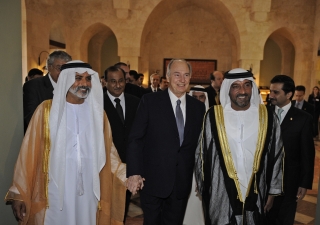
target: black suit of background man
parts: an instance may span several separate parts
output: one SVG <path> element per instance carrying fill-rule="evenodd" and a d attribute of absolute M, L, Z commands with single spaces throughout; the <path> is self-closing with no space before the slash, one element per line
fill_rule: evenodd
<path fill-rule="evenodd" d="M 124 125 L 122 122 L 106 91 L 104 95 L 104 109 L 108 117 L 112 132 L 113 140 L 115 146 L 122 162 L 126 164 L 126 148 L 127 146 L 129 133 L 131 129 L 132 125 L 139 103 L 140 99 L 130 94 L 124 93 L 125 103 L 125 120 Z"/>
<path fill-rule="evenodd" d="M 291 103 L 291 105 L 287 112 L 281 120 L 281 134 L 285 153 L 284 162 L 284 171 L 283 186 L 284 195 L 275 197 L 273 205 L 268 215 L 270 224 L 293 225 L 297 204 L 297 200 L 299 201 L 305 196 L 307 189 L 312 189 L 314 166 L 315 149 L 312 134 L 312 115 L 295 107 L 295 105 Z M 285 75 L 277 75 L 271 80 L 270 91 L 270 100 L 272 104 L 281 108 L 288 107 L 295 91 L 294 81 L 289 77 Z M 275 107 L 271 108 L 275 111 Z M 282 118 L 282 114 L 278 117 Z"/>
<path fill-rule="evenodd" d="M 301 110 L 305 111 L 306 112 L 312 116 L 313 118 L 314 114 L 314 109 L 313 105 L 312 105 L 305 101 L 303 101 L 303 106 L 302 104 Z M 296 100 L 293 100 L 292 103 L 293 106 L 297 105 L 296 104 Z"/>
<path fill-rule="evenodd" d="M 315 150 L 312 135 L 312 116 L 304 111 L 297 108 L 292 104 L 281 124 L 281 133 L 285 152 L 284 165 L 284 179 L 283 183 L 284 187 L 284 196 L 277 197 L 275 198 L 272 210 L 279 211 L 279 217 L 283 217 L 283 225 L 293 223 L 287 222 L 285 215 L 290 215 L 294 218 L 296 210 L 296 206 L 297 192 L 299 187 L 308 189 L 312 189 L 314 165 Z M 280 205 L 282 205 L 280 210 Z"/>
<path fill-rule="evenodd" d="M 217 91 L 219 91 L 223 80 L 224 78 L 223 74 L 219 71 L 214 71 L 214 72 L 210 74 L 210 76 L 211 84 L 207 87 L 205 89 L 208 95 L 209 105 L 209 107 L 212 107 L 214 105 L 218 105 L 221 103 L 216 101 L 219 101 L 219 97 Z"/>
<path fill-rule="evenodd" d="M 53 98 L 53 87 L 49 78 L 49 74 L 46 75 L 46 76 L 34 79 L 27 82 L 23 85 L 23 99 L 24 121 L 24 131 L 26 132 L 29 123 L 36 108 L 44 101 Z"/>
<path fill-rule="evenodd" d="M 53 98 L 53 92 L 54 88 L 49 77 L 50 76 L 53 82 L 57 83 L 61 70 L 61 66 L 67 62 L 72 60 L 70 55 L 63 51 L 53 51 L 49 56 L 47 60 L 47 65 L 48 73 L 46 76 L 30 80 L 24 84 L 23 89 L 23 98 L 24 120 L 24 132 L 26 132 L 29 123 L 32 117 L 34 112 L 38 106 L 44 101 Z"/>

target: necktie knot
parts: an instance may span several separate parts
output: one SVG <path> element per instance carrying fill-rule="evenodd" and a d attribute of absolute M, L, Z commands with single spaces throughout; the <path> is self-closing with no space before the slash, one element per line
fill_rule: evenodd
<path fill-rule="evenodd" d="M 119 98 L 115 98 L 114 101 L 118 104 L 119 104 L 121 100 Z"/>
<path fill-rule="evenodd" d="M 279 108 L 277 114 L 278 117 L 281 124 L 281 114 L 284 110 L 281 108 Z"/>
<path fill-rule="evenodd" d="M 179 98 L 177 101 L 177 105 L 180 106 L 181 102 L 181 100 Z"/>

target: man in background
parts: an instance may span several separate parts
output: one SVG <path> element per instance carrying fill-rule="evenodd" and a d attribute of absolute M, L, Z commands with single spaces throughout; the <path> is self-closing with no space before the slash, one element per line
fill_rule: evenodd
<path fill-rule="evenodd" d="M 130 83 L 130 69 L 128 65 L 122 62 L 119 62 L 114 65 L 114 66 L 118 68 L 121 68 L 125 73 L 126 83 L 125 90 L 124 92 L 135 96 L 139 98 L 141 98 L 144 93 L 144 90 L 136 85 Z"/>
<path fill-rule="evenodd" d="M 220 103 L 220 98 L 219 94 L 221 85 L 224 78 L 223 74 L 219 71 L 214 71 L 214 72 L 210 74 L 210 78 L 211 82 L 210 86 L 207 87 L 206 90 L 208 94 L 209 102 L 209 107 L 211 107 L 214 105 L 219 105 Z"/>
<path fill-rule="evenodd" d="M 151 83 L 150 87 L 146 89 L 148 93 L 149 92 L 157 92 L 162 90 L 160 88 L 159 90 L 160 75 L 156 73 L 155 73 L 151 75 L 150 78 L 150 85 Z"/>
<path fill-rule="evenodd" d="M 268 215 L 269 220 L 270 218 L 269 224 L 282 225 L 293 225 L 295 217 L 297 202 L 302 200 L 305 196 L 308 189 L 312 189 L 314 166 L 315 149 L 312 134 L 312 116 L 303 110 L 296 108 L 294 104 L 290 103 L 295 92 L 295 83 L 291 77 L 284 75 L 276 75 L 271 81 L 269 98 L 273 106 L 272 109 L 278 117 L 281 125 L 281 134 L 283 141 L 285 155 L 284 160 L 284 178 L 283 182 L 284 188 L 284 195 L 275 197 L 273 206 Z"/>
<path fill-rule="evenodd" d="M 305 94 L 305 87 L 301 85 L 299 85 L 295 87 L 295 95 L 294 93 L 295 100 L 292 101 L 292 103 L 295 107 L 300 109 L 303 110 L 308 113 L 313 117 L 314 111 L 314 106 L 304 100 Z"/>
<path fill-rule="evenodd" d="M 23 99 L 24 121 L 24 131 L 26 132 L 28 125 L 35 110 L 38 106 L 41 103 L 45 100 L 52 99 L 53 97 L 53 91 L 55 87 L 59 77 L 61 66 L 67 62 L 72 60 L 70 55 L 63 51 L 53 51 L 49 56 L 47 60 L 47 66 L 48 72 L 45 76 L 26 82 L 23 86 Z"/>
<path fill-rule="evenodd" d="M 111 66 L 105 70 L 105 76 L 107 92 L 104 95 L 104 109 L 108 117 L 110 124 L 112 132 L 113 141 L 122 162 L 122 163 L 126 163 L 126 151 L 128 140 L 128 138 L 137 109 L 140 99 L 134 96 L 124 92 L 125 86 L 125 74 L 123 70 L 114 66 Z M 124 218 L 124 223 L 127 215 L 130 200 L 131 192 L 127 190 L 126 197 L 125 211 Z"/>
<path fill-rule="evenodd" d="M 27 78 L 28 82 L 29 81 L 33 79 L 43 77 L 43 71 L 40 70 L 36 68 L 31 69 L 28 73 Z"/>
<path fill-rule="evenodd" d="M 159 88 L 163 91 L 167 89 L 168 87 L 168 82 L 166 77 L 164 76 L 163 75 L 160 79 L 160 83 Z"/>

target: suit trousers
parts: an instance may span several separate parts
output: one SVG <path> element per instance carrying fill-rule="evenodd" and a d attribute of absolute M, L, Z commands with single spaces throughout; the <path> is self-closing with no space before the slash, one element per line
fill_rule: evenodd
<path fill-rule="evenodd" d="M 292 196 L 276 196 L 274 200 L 273 206 L 267 215 L 268 220 L 268 224 L 281 225 L 290 225 L 294 224 L 294 220 L 297 206 L 296 197 Z"/>
<path fill-rule="evenodd" d="M 144 225 L 182 225 L 187 204 L 188 200 L 188 196 L 182 199 L 178 199 L 176 196 L 177 191 L 174 186 L 172 193 L 166 198 L 161 198 L 150 195 L 146 193 L 142 190 L 140 192 L 140 196 L 141 206 L 143 210 L 144 216 Z"/>

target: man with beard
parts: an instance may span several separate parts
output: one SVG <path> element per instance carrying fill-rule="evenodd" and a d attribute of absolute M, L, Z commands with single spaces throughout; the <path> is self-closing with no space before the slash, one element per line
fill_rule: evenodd
<path fill-rule="evenodd" d="M 125 166 L 120 160 L 112 141 L 112 136 L 108 120 L 103 110 L 103 94 L 98 74 L 91 69 L 90 65 L 79 61 L 71 61 L 66 64 L 62 65 L 60 77 L 54 91 L 54 99 L 45 101 L 37 108 L 25 135 L 14 171 L 13 183 L 4 200 L 11 203 L 14 215 L 22 224 L 49 225 L 59 225 L 63 224 L 74 225 L 103 224 L 107 225 L 116 224 L 122 224 L 124 212 L 125 188 L 124 184 L 125 178 Z"/>
<path fill-rule="evenodd" d="M 285 153 L 284 166 L 284 179 L 283 183 L 284 187 L 284 196 L 279 196 L 275 198 L 273 207 L 268 216 L 270 220 L 270 224 L 292 225 L 294 221 L 297 204 L 297 202 L 303 199 L 308 189 L 312 189 L 314 169 L 314 164 L 315 150 L 312 135 L 312 116 L 308 113 L 295 107 L 296 106 L 290 102 L 295 92 L 295 83 L 291 77 L 284 75 L 276 75 L 271 81 L 269 98 L 273 106 L 272 109 L 278 115 L 281 126 L 281 131 Z"/>
<path fill-rule="evenodd" d="M 266 214 L 272 206 L 274 196 L 282 193 L 282 168 L 283 150 L 280 135 L 280 126 L 276 116 L 272 111 L 268 112 L 265 106 L 260 103 L 260 97 L 251 72 L 243 69 L 237 68 L 226 73 L 221 88 L 220 96 L 221 104 L 210 108 L 205 115 L 203 128 L 196 154 L 196 164 L 195 173 L 199 191 L 202 197 L 205 215 L 205 224 L 218 225 L 218 224 L 245 225 L 268 224 L 266 220 Z"/>

